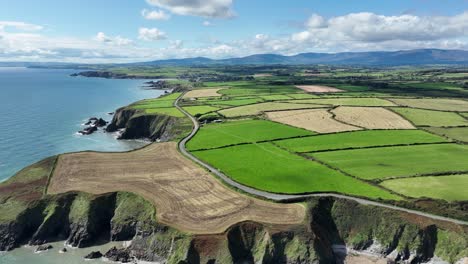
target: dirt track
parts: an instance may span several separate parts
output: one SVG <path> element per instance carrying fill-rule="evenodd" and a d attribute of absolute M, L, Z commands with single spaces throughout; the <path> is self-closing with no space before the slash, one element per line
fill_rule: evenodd
<path fill-rule="evenodd" d="M 140 150 L 126 153 L 106 153 L 86 152 L 60 155 L 58 162 L 47 192 L 53 194 L 70 191 L 83 191 L 96 194 L 118 191 L 128 191 L 141 195 L 153 203 L 156 207 L 158 221 L 188 232 L 199 234 L 210 234 L 223 232 L 230 226 L 239 222 L 249 220 L 270 224 L 288 225 L 301 223 L 305 215 L 305 208 L 298 204 L 277 204 L 248 197 L 227 188 L 212 176 L 184 157 L 177 151 L 175 142 L 153 144 Z"/>

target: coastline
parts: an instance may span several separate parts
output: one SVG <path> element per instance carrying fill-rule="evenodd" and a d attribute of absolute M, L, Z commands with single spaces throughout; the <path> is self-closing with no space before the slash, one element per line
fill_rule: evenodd
<path fill-rule="evenodd" d="M 107 113 L 119 107 L 145 98 L 156 97 L 164 93 L 165 91 L 141 89 L 143 80 L 118 80 L 83 78 L 73 78 L 68 75 L 74 71 L 69 70 L 17 68 L 0 68 L 0 110 L 2 114 L 0 118 L 0 129 L 2 136 L 0 140 L 3 149 L 0 153 L 0 181 L 3 182 L 21 169 L 46 157 L 66 152 L 90 149 L 104 151 L 113 151 L 126 150 L 135 148 L 130 142 L 114 140 L 114 135 L 99 133 L 85 138 L 75 133 L 82 128 L 81 124 L 83 120 L 95 115 L 104 117 L 110 121 Z"/>
<path fill-rule="evenodd" d="M 195 245 L 216 244 L 215 250 L 233 259 L 239 258 L 244 252 L 237 252 L 247 248 L 252 258 L 260 256 L 252 256 L 252 252 L 263 252 L 261 258 L 271 258 L 271 260 L 284 256 L 292 260 L 306 257 L 304 252 L 309 251 L 306 262 L 313 259 L 330 260 L 333 256 L 333 247 L 327 248 L 328 244 L 339 242 L 344 243 L 346 228 L 351 225 L 364 235 L 368 230 L 353 220 L 363 216 L 372 217 L 363 222 L 374 223 L 372 234 L 392 236 L 400 243 L 401 234 L 395 233 L 394 226 L 386 226 L 389 215 L 396 214 L 391 222 L 398 222 L 406 227 L 414 241 L 405 241 L 401 243 L 420 243 L 421 249 L 413 249 L 398 253 L 395 257 L 425 260 L 431 256 L 425 252 L 430 249 L 433 237 L 440 223 L 432 220 L 431 225 L 422 227 L 414 223 L 413 219 L 409 219 L 388 209 L 377 208 L 370 205 L 360 205 L 351 201 L 330 197 L 312 198 L 305 202 L 309 210 L 307 219 L 311 221 L 291 227 L 272 227 L 262 223 L 250 222 L 239 222 L 221 234 L 195 235 L 179 231 L 174 228 L 157 222 L 152 211 L 142 216 L 118 208 L 156 208 L 143 199 L 131 196 L 130 205 L 123 206 L 118 197 L 128 195 L 119 192 L 96 195 L 78 192 L 70 194 L 47 195 L 44 200 L 45 205 L 31 209 L 46 212 L 47 217 L 41 215 L 37 221 L 37 229 L 25 240 L 34 245 L 46 244 L 56 236 L 67 234 L 70 244 L 84 247 L 83 252 L 89 253 L 101 233 L 94 233 L 87 229 L 90 221 L 95 226 L 110 226 L 110 230 L 103 230 L 111 235 L 109 240 L 125 240 L 132 239 L 135 243 L 130 244 L 131 256 L 154 260 L 161 258 L 165 261 L 176 259 L 190 263 L 191 258 L 198 256 L 208 259 L 214 257 Z M 346 249 L 350 253 L 356 252 L 365 256 L 365 251 L 359 252 L 359 248 L 365 249 L 370 243 L 379 242 L 378 238 L 363 235 L 362 240 L 355 244 L 352 250 Z M 76 204 L 88 203 L 89 211 L 77 220 L 65 218 L 64 213 L 75 216 Z M 381 253 L 396 249 L 393 240 L 391 244 L 379 245 Z M 162 249 L 150 242 L 163 237 Z M 251 241 L 255 242 L 247 245 L 239 245 L 240 241 Z M 116 254 L 129 254 L 125 248 Z M 104 213 L 105 217 L 99 216 L 106 209 L 113 211 Z M 125 117 L 125 126 L 132 117 Z M 63 229 L 58 233 L 53 233 L 56 228 Z M 150 122 L 167 122 L 159 120 L 150 120 Z M 133 204 L 134 200 L 138 200 L 138 207 Z M 144 128 L 149 123 L 140 123 Z M 40 256 L 48 252 L 44 252 L 35 255 Z M 269 246 L 273 252 L 266 251 Z M 293 250 L 284 250 L 293 246 Z M 181 256 L 174 254 L 183 252 Z M 124 204 L 130 201 L 124 199 Z M 321 241 L 315 241 L 316 236 Z M 176 248 L 173 253 L 174 244 Z M 176 237 L 178 242 L 174 242 Z"/>

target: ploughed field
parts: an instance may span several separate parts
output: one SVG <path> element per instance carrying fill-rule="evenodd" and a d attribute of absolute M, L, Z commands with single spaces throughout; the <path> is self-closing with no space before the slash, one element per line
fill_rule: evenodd
<path fill-rule="evenodd" d="M 412 97 L 396 93 L 373 92 L 367 87 L 356 85 L 329 85 L 311 84 L 292 86 L 288 84 L 278 85 L 280 77 L 272 75 L 263 77 L 254 81 L 208 82 L 201 89 L 216 87 L 217 97 L 201 98 L 181 101 L 184 107 L 218 107 L 210 112 L 198 113 L 202 126 L 196 135 L 187 143 L 187 148 L 195 156 L 223 172 L 234 180 L 257 189 L 280 193 L 338 193 L 375 199 L 396 200 L 425 197 L 450 201 L 460 201 L 467 200 L 468 178 L 468 149 L 466 145 L 468 132 L 468 101 L 462 98 Z M 210 124 L 207 116 L 218 121 Z M 268 85 L 268 80 L 274 81 L 275 85 Z"/>
<path fill-rule="evenodd" d="M 125 191 L 138 194 L 155 205 L 158 221 L 191 233 L 203 234 L 223 233 L 227 228 L 236 223 L 249 220 L 274 225 L 292 225 L 301 223 L 304 219 L 305 213 L 305 207 L 299 204 L 277 204 L 249 197 L 229 189 L 212 176 L 179 153 L 175 141 L 165 143 L 156 143 L 139 150 L 122 153 L 107 153 L 85 152 L 66 154 L 59 156 L 47 192 L 51 194 L 63 193 L 70 191 L 80 191 L 97 194 L 119 191 Z"/>

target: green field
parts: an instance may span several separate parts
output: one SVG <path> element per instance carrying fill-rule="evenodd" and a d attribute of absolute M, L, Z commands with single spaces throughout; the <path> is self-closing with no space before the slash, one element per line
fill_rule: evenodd
<path fill-rule="evenodd" d="M 436 110 L 453 111 L 468 112 L 468 101 L 455 99 L 434 99 L 430 98 L 426 99 L 408 99 L 392 99 L 392 101 L 400 105 L 417 108 L 429 109 Z"/>
<path fill-rule="evenodd" d="M 448 112 L 444 112 L 432 110 L 428 110 L 408 108 L 400 107 L 396 107 L 391 109 L 393 110 L 401 115 L 410 121 L 417 126 L 431 126 L 435 127 L 454 126 L 459 126 L 468 125 L 468 121 L 456 113 Z"/>
<path fill-rule="evenodd" d="M 266 140 L 291 137 L 312 135 L 313 132 L 269 121 L 263 120 L 244 120 L 240 121 L 235 121 L 218 124 L 208 124 L 203 126 L 197 133 L 187 144 L 187 150 L 207 149 L 242 143 L 248 143 Z"/>
<path fill-rule="evenodd" d="M 377 98 L 330 98 L 326 99 L 319 99 L 301 100 L 287 101 L 289 102 L 294 103 L 317 104 L 330 105 L 339 106 L 337 105 L 352 106 L 395 106 L 395 104 L 389 101 L 383 99 Z"/>
<path fill-rule="evenodd" d="M 158 98 L 142 100 L 130 105 L 128 107 L 133 109 L 142 110 L 147 114 L 162 114 L 177 117 L 184 117 L 183 113 L 178 110 L 173 106 L 174 102 L 182 93 L 172 93 Z"/>
<path fill-rule="evenodd" d="M 422 177 L 417 177 L 401 179 L 390 180 L 382 182 L 381 185 L 389 189 L 406 196 L 418 198 L 424 197 L 447 200 L 448 201 L 461 201 L 468 200 L 468 174 L 463 174 L 461 175 L 438 176 Z"/>
<path fill-rule="evenodd" d="M 268 95 L 258 96 L 261 98 L 268 101 L 285 100 L 289 100 L 293 99 L 293 98 L 286 95 L 278 94 L 274 95 Z"/>
<path fill-rule="evenodd" d="M 429 127 L 425 129 L 433 133 L 450 138 L 455 140 L 464 142 L 468 142 L 468 127 L 461 127 L 445 128 Z"/>
<path fill-rule="evenodd" d="M 262 143 L 260 144 L 249 144 L 211 150 L 201 151 L 194 152 L 194 155 L 224 172 L 235 180 L 243 184 L 259 189 L 273 192 L 284 193 L 331 192 L 336 192 L 359 196 L 364 196 L 373 198 L 396 199 L 400 197 L 391 194 L 379 188 L 342 174 L 318 163 L 290 153 L 275 146 L 270 143 Z"/>
<path fill-rule="evenodd" d="M 308 152 L 330 150 L 352 148 L 358 148 L 376 146 L 384 146 L 406 144 L 443 142 L 448 140 L 443 138 L 423 131 L 417 130 L 369 130 L 365 131 L 361 131 L 347 132 L 332 134 L 290 139 L 275 141 L 275 144 L 294 152 Z"/>
<path fill-rule="evenodd" d="M 240 106 L 258 103 L 263 101 L 262 99 L 258 98 L 241 99 L 233 98 L 234 99 L 226 100 L 214 100 L 206 101 L 205 103 L 212 105 L 216 105 L 233 106 Z"/>
<path fill-rule="evenodd" d="M 265 111 L 283 110 L 292 109 L 301 109 L 314 108 L 327 107 L 323 105 L 314 105 L 286 103 L 274 102 L 269 102 L 267 103 L 262 103 L 237 107 L 226 109 L 219 111 L 220 114 L 227 117 L 232 117 L 247 116 L 258 115 Z"/>
<path fill-rule="evenodd" d="M 159 97 L 159 98 L 147 99 L 139 101 L 129 106 L 135 109 L 144 109 L 157 108 L 172 107 L 174 103 L 174 101 L 182 94 L 180 93 L 174 93 L 166 95 Z"/>
<path fill-rule="evenodd" d="M 198 114 L 202 115 L 207 113 L 219 110 L 220 108 L 209 106 L 202 105 L 200 106 L 187 106 L 182 108 L 192 115 L 194 115 L 194 116 Z"/>
<path fill-rule="evenodd" d="M 311 94 L 299 93 L 295 93 L 297 94 L 285 94 L 288 96 L 294 99 L 306 99 L 319 98 L 319 96 Z"/>
<path fill-rule="evenodd" d="M 258 94 L 265 95 L 269 94 L 288 93 L 294 93 L 300 90 L 291 85 L 275 85 L 253 84 L 249 84 L 247 85 L 238 85 L 234 87 L 231 86 L 230 89 L 224 89 L 217 92 L 222 94 L 234 96 L 241 95 L 249 95 Z"/>
<path fill-rule="evenodd" d="M 342 170 L 354 176 L 368 180 L 410 176 L 435 173 L 446 173 L 464 171 L 468 171 L 468 164 L 467 160 L 468 152 L 468 145 L 449 144 L 441 144 L 410 146 L 386 147 L 378 148 L 346 150 L 326 152 L 308 154 L 324 162 Z"/>
<path fill-rule="evenodd" d="M 185 115 L 176 108 L 174 107 L 171 107 L 167 108 L 155 108 L 145 109 L 145 113 L 148 114 L 160 114 L 172 116 L 177 117 L 184 117 Z"/>
<path fill-rule="evenodd" d="M 154 99 L 150 100 L 147 100 L 139 102 L 131 106 L 132 108 L 137 109 L 146 109 L 157 108 L 172 107 L 174 102 L 173 100 L 163 100 Z"/>

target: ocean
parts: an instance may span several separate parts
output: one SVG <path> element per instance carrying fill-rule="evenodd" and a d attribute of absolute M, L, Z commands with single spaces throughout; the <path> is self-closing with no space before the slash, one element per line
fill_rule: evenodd
<path fill-rule="evenodd" d="M 142 89 L 143 80 L 122 80 L 79 77 L 69 77 L 73 70 L 38 69 L 18 68 L 0 68 L 0 181 L 7 179 L 26 166 L 49 156 L 61 153 L 86 150 L 111 151 L 125 151 L 143 146 L 147 142 L 141 141 L 127 141 L 115 140 L 115 134 L 99 132 L 86 136 L 75 133 L 83 128 L 82 124 L 90 117 L 101 117 L 109 122 L 113 116 L 107 114 L 120 107 L 145 98 L 158 97 L 163 91 Z"/>
<path fill-rule="evenodd" d="M 6 180 L 24 167 L 49 156 L 61 153 L 86 150 L 107 151 L 124 151 L 141 147 L 148 143 L 144 141 L 123 141 L 115 139 L 115 134 L 100 132 L 85 136 L 76 133 L 83 128 L 82 124 L 90 117 L 101 117 L 109 122 L 113 116 L 107 114 L 120 107 L 141 99 L 161 96 L 163 91 L 142 89 L 143 80 L 121 80 L 79 77 L 70 77 L 74 70 L 37 69 L 19 68 L 0 68 L 0 181 Z M 67 263 L 65 264 L 85 263 L 83 256 L 95 249 L 107 250 L 112 244 L 107 244 L 96 248 L 72 249 L 62 255 L 57 252 L 63 247 L 63 242 L 56 242 L 52 251 L 35 254 L 33 247 L 24 247 L 8 252 L 0 252 L 0 264 L 27 264 L 31 263 L 42 264 Z M 86 263 L 104 263 L 100 261 L 86 261 Z"/>

